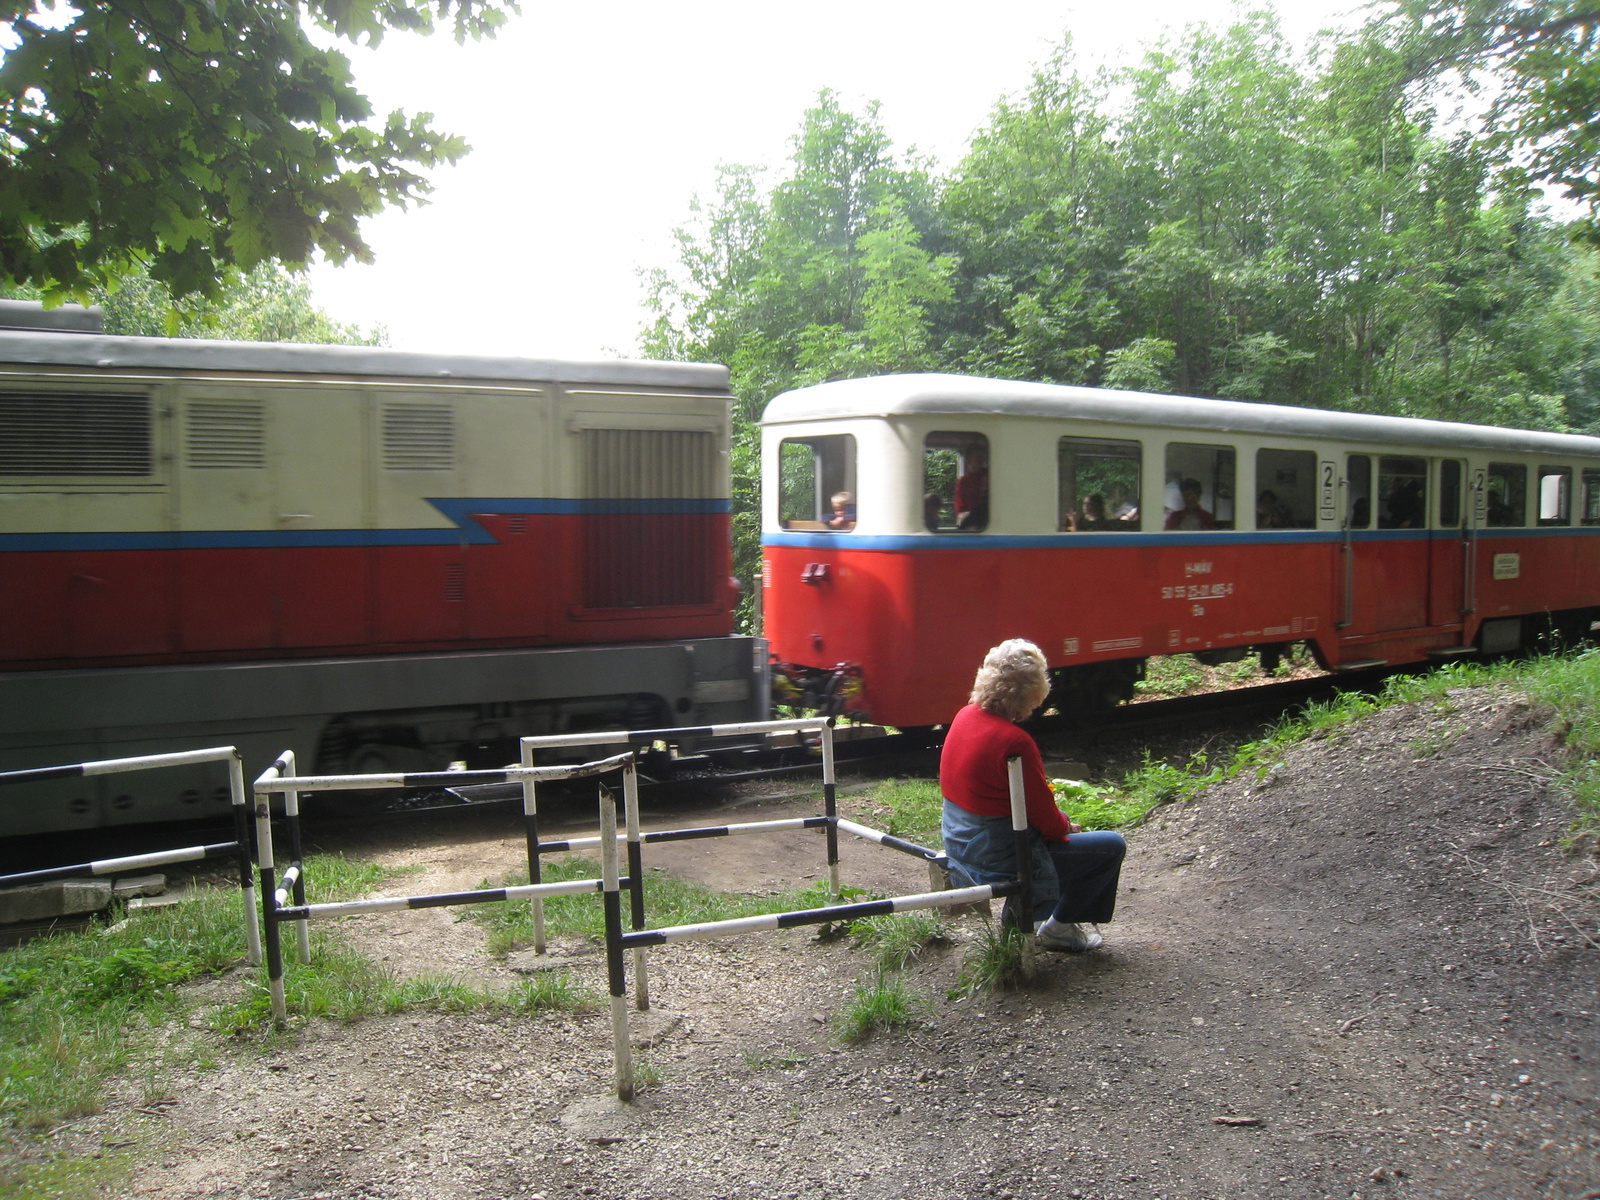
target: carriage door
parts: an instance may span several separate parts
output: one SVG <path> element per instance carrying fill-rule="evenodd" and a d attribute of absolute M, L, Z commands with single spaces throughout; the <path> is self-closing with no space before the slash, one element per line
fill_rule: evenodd
<path fill-rule="evenodd" d="M 1383 455 L 1379 457 L 1374 517 L 1379 534 L 1369 547 L 1376 552 L 1377 631 L 1403 630 L 1424 627 L 1429 623 L 1430 563 L 1428 461 L 1419 457 Z"/>
<path fill-rule="evenodd" d="M 1437 463 L 1438 520 L 1430 541 L 1429 623 L 1437 627 L 1460 623 L 1467 607 L 1466 586 L 1472 525 L 1468 500 L 1465 464 L 1461 460 L 1445 459 Z"/>

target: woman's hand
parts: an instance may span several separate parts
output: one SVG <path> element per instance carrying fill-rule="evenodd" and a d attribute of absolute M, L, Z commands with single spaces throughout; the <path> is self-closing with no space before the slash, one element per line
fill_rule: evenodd
<path fill-rule="evenodd" d="M 1070 820 L 1070 817 L 1067 822 L 1069 834 L 1085 832 L 1082 826 Z"/>

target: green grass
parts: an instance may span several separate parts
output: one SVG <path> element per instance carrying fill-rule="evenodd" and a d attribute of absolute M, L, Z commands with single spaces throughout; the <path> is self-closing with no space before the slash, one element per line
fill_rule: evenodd
<path fill-rule="evenodd" d="M 877 784 L 863 799 L 870 810 L 869 824 L 876 824 L 886 832 L 920 845 L 935 849 L 941 846 L 940 830 L 943 800 L 937 781 L 917 779 L 907 780 L 890 779 Z"/>
<path fill-rule="evenodd" d="M 950 999 L 963 999 L 1019 986 L 1023 976 L 1023 934 L 1019 928 L 986 920 L 983 924 L 983 933 L 965 954 L 955 985 L 947 992 Z"/>
<path fill-rule="evenodd" d="M 919 1018 L 926 1007 L 925 1002 L 908 991 L 902 975 L 879 968 L 870 981 L 857 986 L 850 1007 L 838 1018 L 837 1031 L 843 1041 L 855 1043 L 865 1041 L 876 1033 L 892 1031 L 910 1024 Z"/>
<path fill-rule="evenodd" d="M 851 935 L 860 945 L 873 949 L 880 971 L 901 970 L 914 961 L 930 946 L 947 940 L 944 923 L 936 913 L 920 910 L 910 912 L 877 916 L 854 922 L 850 928 Z"/>
<path fill-rule="evenodd" d="M 563 1011 L 577 1013 L 592 1011 L 600 1008 L 600 996 L 590 989 L 574 983 L 567 972 L 541 972 L 521 981 L 514 987 L 510 1002 L 514 1011 L 529 1013 L 545 1011 Z"/>
<path fill-rule="evenodd" d="M 121 930 L 99 921 L 86 931 L 66 932 L 32 941 L 0 954 L 0 1123 L 33 1129 L 98 1111 L 105 1079 L 126 1067 L 135 1052 L 149 1045 L 154 1030 L 188 1008 L 180 993 L 181 984 L 223 971 L 241 959 L 245 951 L 238 891 L 204 892 L 180 905 L 142 911 Z"/>

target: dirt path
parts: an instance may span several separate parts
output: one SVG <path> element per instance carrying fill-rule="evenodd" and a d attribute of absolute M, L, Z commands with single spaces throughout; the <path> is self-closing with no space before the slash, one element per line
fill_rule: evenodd
<path fill-rule="evenodd" d="M 1037 984 L 1024 991 L 957 1003 L 945 997 L 976 919 L 958 922 L 955 942 L 908 972 L 928 1006 L 917 1027 L 854 1047 L 839 1044 L 830 1027 L 870 968 L 867 953 L 799 931 L 661 949 L 652 959 L 655 1006 L 683 1016 L 646 1054 L 659 1080 L 628 1110 L 612 1103 L 606 1015 L 521 1018 L 421 1013 L 309 1028 L 266 1044 L 219 1046 L 217 1068 L 176 1080 L 175 1099 L 140 1127 L 163 1147 L 134 1173 L 132 1193 L 155 1197 L 662 1197 L 1062 1197 L 1098 1200 L 1210 1197 L 1583 1197 L 1600 1189 L 1600 1113 L 1595 1103 L 1600 1037 L 1600 955 L 1579 933 L 1596 934 L 1596 859 L 1560 847 L 1569 814 L 1545 788 L 1558 753 L 1542 714 L 1506 694 L 1464 691 L 1443 711 L 1412 706 L 1379 714 L 1350 736 L 1299 745 L 1265 779 L 1237 779 L 1137 830 L 1106 949 L 1083 956 L 1044 956 Z M 652 847 L 648 862 L 742 892 L 796 885 L 822 869 L 820 838 L 800 834 Z M 394 967 L 509 979 L 509 968 L 483 954 L 479 926 L 440 909 L 350 923 L 362 946 Z M 426 836 L 370 849 L 388 862 L 422 868 L 400 891 L 465 888 L 520 863 L 521 842 L 502 828 L 445 845 Z M 847 842 L 844 880 L 886 891 L 923 890 L 924 868 L 873 847 Z M 126 1124 L 133 1089 L 103 1118 L 72 1131 L 80 1148 Z M 750 804 L 720 819 L 761 819 L 805 807 L 785 801 Z M 598 991 L 604 980 L 597 956 L 579 969 Z"/>

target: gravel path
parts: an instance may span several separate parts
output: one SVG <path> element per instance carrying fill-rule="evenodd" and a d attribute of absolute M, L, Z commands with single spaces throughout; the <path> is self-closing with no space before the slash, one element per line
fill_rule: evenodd
<path fill-rule="evenodd" d="M 177 1081 L 173 1101 L 134 1115 L 139 1166 L 128 1192 L 149 1197 L 404 1198 L 1029 1197 L 1099 1200 L 1219 1198 L 1599 1197 L 1600 909 L 1593 841 L 1569 852 L 1560 843 L 1571 816 L 1547 785 L 1560 753 L 1544 713 L 1501 691 L 1461 691 L 1445 705 L 1388 709 L 1346 734 L 1297 745 L 1271 771 L 1211 788 L 1191 805 L 1167 807 L 1132 835 L 1121 906 L 1102 950 L 1081 956 L 1042 955 L 1038 980 L 1025 990 L 956 1003 L 945 996 L 978 925 L 971 915 L 906 975 L 927 1006 L 916 1026 L 854 1047 L 838 1042 L 832 1025 L 870 969 L 869 953 L 801 930 L 665 948 L 652 956 L 653 1020 L 636 1026 L 655 1082 L 628 1108 L 611 1100 L 607 1016 L 490 1017 L 427 1013 L 303 1027 L 281 1037 L 217 1044 L 217 1068 Z M 483 953 L 479 926 L 430 909 L 347 924 L 359 944 L 397 970 L 449 970 L 484 981 L 509 980 L 509 967 Z M 649 861 L 745 891 L 794 884 L 817 871 L 822 849 L 809 835 L 699 843 Z M 404 892 L 464 887 L 517 865 L 521 843 L 503 831 L 443 844 L 422 838 L 372 851 L 423 873 L 405 877 Z M 857 843 L 846 846 L 845 881 L 887 890 L 923 890 L 919 865 Z M 134 1087 L 102 1117 L 62 1134 L 81 1150 L 129 1128 Z M 601 958 L 586 956 L 578 973 L 603 991 Z M 741 821 L 798 810 L 772 802 L 732 817 Z"/>

